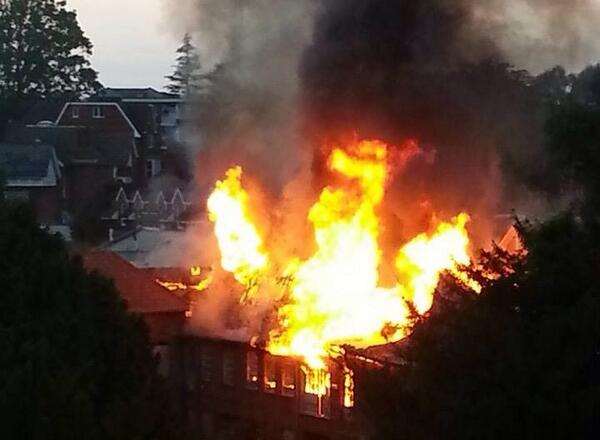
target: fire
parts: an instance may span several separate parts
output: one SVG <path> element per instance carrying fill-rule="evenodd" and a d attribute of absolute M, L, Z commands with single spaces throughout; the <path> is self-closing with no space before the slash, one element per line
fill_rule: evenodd
<path fill-rule="evenodd" d="M 179 281 L 164 280 L 157 278 L 155 282 L 171 292 L 182 291 L 194 291 L 201 292 L 207 289 L 212 282 L 212 274 L 208 274 L 205 278 L 201 278 L 203 272 L 201 266 L 194 266 L 190 268 L 190 276 L 196 279 L 201 279 L 197 282 L 194 281 L 189 284 Z"/>
<path fill-rule="evenodd" d="M 352 370 L 345 366 L 344 367 L 344 399 L 343 403 L 344 407 L 348 408 L 352 408 L 354 405 L 354 374 Z"/>
<path fill-rule="evenodd" d="M 460 271 L 461 266 L 471 264 L 468 253 L 469 239 L 466 227 L 469 217 L 463 212 L 450 221 L 440 223 L 432 233 L 418 235 L 398 250 L 395 265 L 398 281 L 393 285 L 383 286 L 379 278 L 382 253 L 378 242 L 381 228 L 377 210 L 383 199 L 387 180 L 390 176 L 390 159 L 387 145 L 378 141 L 363 141 L 344 149 L 338 147 L 332 151 L 328 163 L 330 170 L 338 176 L 335 184 L 325 187 L 307 215 L 314 230 L 316 252 L 305 261 L 291 255 L 283 273 L 270 273 L 268 256 L 262 239 L 249 214 L 249 196 L 241 184 L 241 167 L 230 168 L 224 180 L 218 182 L 208 201 L 208 208 L 220 248 L 223 269 L 232 273 L 237 281 L 246 286 L 256 276 L 286 277 L 288 292 L 283 298 L 285 303 L 277 311 L 277 326 L 268 333 L 267 349 L 271 354 L 301 356 L 305 363 L 306 391 L 323 397 L 331 383 L 326 361 L 337 346 L 345 344 L 364 347 L 398 340 L 405 336 L 410 314 L 409 301 L 421 315 L 430 309 L 441 272 L 449 271 L 473 288 L 479 287 Z M 344 405 L 353 406 L 353 378 L 350 370 L 345 370 Z"/>
<path fill-rule="evenodd" d="M 195 277 L 201 276 L 202 270 L 203 269 L 199 266 L 192 266 L 190 269 L 190 276 Z"/>
<path fill-rule="evenodd" d="M 301 369 L 304 374 L 305 380 L 305 385 L 304 389 L 305 393 L 319 396 L 323 396 L 327 395 L 331 386 L 331 375 L 325 368 L 312 368 L 302 365 Z"/>
<path fill-rule="evenodd" d="M 480 286 L 475 282 L 470 280 L 459 269 L 459 265 L 470 265 L 470 258 L 467 252 L 469 241 L 465 226 L 469 219 L 468 214 L 462 213 L 449 223 L 441 223 L 431 237 L 424 233 L 414 238 L 400 250 L 396 259 L 396 267 L 404 282 L 401 287 L 405 297 L 409 298 L 414 305 L 418 313 L 423 314 L 429 310 L 433 301 L 433 293 L 438 283 L 441 272 L 447 270 L 477 291 L 480 291 Z"/>
<path fill-rule="evenodd" d="M 179 282 L 165 281 L 158 279 L 154 280 L 160 285 L 170 291 L 185 290 L 187 289 L 187 285 L 183 283 Z"/>
<path fill-rule="evenodd" d="M 236 167 L 227 171 L 225 179 L 216 183 L 216 187 L 208 199 L 207 204 L 210 219 L 213 223 L 221 254 L 221 264 L 224 270 L 232 273 L 237 281 L 245 286 L 249 286 L 254 278 L 266 269 L 268 261 L 267 257 L 263 250 L 263 242 L 256 228 L 250 218 L 248 205 L 250 200 L 248 194 L 241 186 L 242 167 Z"/>

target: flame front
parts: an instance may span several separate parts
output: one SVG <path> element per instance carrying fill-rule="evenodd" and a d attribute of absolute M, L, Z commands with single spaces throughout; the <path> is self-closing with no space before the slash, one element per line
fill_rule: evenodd
<path fill-rule="evenodd" d="M 362 347 L 399 340 L 405 335 L 409 314 L 408 300 L 422 314 L 429 311 L 441 272 L 448 270 L 469 284 L 469 278 L 460 271 L 460 266 L 470 264 L 468 253 L 469 240 L 466 225 L 469 219 L 467 214 L 460 214 L 450 222 L 440 223 L 432 234 L 420 234 L 398 250 L 395 264 L 398 282 L 390 286 L 381 286 L 379 275 L 382 253 L 379 244 L 380 222 L 376 211 L 383 199 L 389 172 L 387 145 L 378 141 L 362 141 L 346 149 L 334 148 L 329 159 L 329 169 L 340 177 L 336 184 L 325 187 L 307 215 L 313 227 L 316 250 L 310 259 L 302 260 L 291 256 L 283 274 L 266 274 L 269 264 L 262 240 L 249 215 L 249 197 L 240 184 L 241 167 L 229 169 L 225 180 L 219 182 L 208 201 L 208 207 L 220 248 L 223 268 L 232 273 L 239 282 L 245 285 L 258 273 L 274 277 L 284 276 L 290 280 L 284 305 L 277 310 L 277 326 L 268 333 L 267 350 L 273 354 L 302 356 L 307 366 L 307 387 L 317 394 L 323 393 L 328 383 L 326 360 L 336 346 L 344 344 Z M 347 386 L 351 390 L 351 376 L 346 376 Z M 346 404 L 350 405 L 352 398 L 349 391 Z"/>
<path fill-rule="evenodd" d="M 241 181 L 242 171 L 241 167 L 236 167 L 227 171 L 226 178 L 216 183 L 216 187 L 208 199 L 207 206 L 209 213 L 209 218 L 214 224 L 214 229 L 221 253 L 221 264 L 224 270 L 232 273 L 237 281 L 245 286 L 251 284 L 253 279 L 266 268 L 268 261 L 267 257 L 263 250 L 263 242 L 256 228 L 250 218 L 248 205 L 249 201 L 248 193 L 242 188 Z"/>
<path fill-rule="evenodd" d="M 479 291 L 481 287 L 459 270 L 460 265 L 466 266 L 470 264 L 470 258 L 467 252 L 469 242 L 466 224 L 469 219 L 467 214 L 461 213 L 450 223 L 441 223 L 432 236 L 421 234 L 413 239 L 400 250 L 396 259 L 396 268 L 404 282 L 401 286 L 404 296 L 409 298 L 415 307 L 418 313 L 422 314 L 430 310 L 433 300 L 433 293 L 438 283 L 441 272 L 447 270 L 467 284 L 475 290 Z"/>

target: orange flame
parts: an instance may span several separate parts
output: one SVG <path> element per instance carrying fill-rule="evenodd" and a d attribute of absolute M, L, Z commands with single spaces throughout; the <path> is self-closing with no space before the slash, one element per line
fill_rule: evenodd
<path fill-rule="evenodd" d="M 237 281 L 245 286 L 250 285 L 255 277 L 266 269 L 268 261 L 263 249 L 263 242 L 256 228 L 250 219 L 248 206 L 249 200 L 248 193 L 242 188 L 241 181 L 242 171 L 241 167 L 236 167 L 227 171 L 225 179 L 216 183 L 216 187 L 208 199 L 207 204 L 210 219 L 213 223 L 221 254 L 221 264 L 224 270 L 232 273 Z"/>
<path fill-rule="evenodd" d="M 304 389 L 305 393 L 319 396 L 323 396 L 327 395 L 331 386 L 331 375 L 325 368 L 312 368 L 302 365 L 301 369 L 304 374 L 305 380 L 305 385 Z"/>
<path fill-rule="evenodd" d="M 348 408 L 352 408 L 354 405 L 354 374 L 352 370 L 345 366 L 344 367 L 344 399 L 343 403 L 344 407 Z"/>
<path fill-rule="evenodd" d="M 278 311 L 278 326 L 269 333 L 266 349 L 273 354 L 302 356 L 306 364 L 306 392 L 323 396 L 328 384 L 326 359 L 337 345 L 347 344 L 362 347 L 398 340 L 404 336 L 409 320 L 407 301 L 411 301 L 419 313 L 425 313 L 432 305 L 434 293 L 442 271 L 449 271 L 474 288 L 479 287 L 460 271 L 460 266 L 470 264 L 468 253 L 469 240 L 466 227 L 469 217 L 464 212 L 451 221 L 439 224 L 433 234 L 420 234 L 400 249 L 396 259 L 398 282 L 392 286 L 381 286 L 379 272 L 382 254 L 379 245 L 380 222 L 376 210 L 382 201 L 389 172 L 387 144 L 377 141 L 363 141 L 346 149 L 334 148 L 329 159 L 329 168 L 340 176 L 339 183 L 325 188 L 307 215 L 314 229 L 316 252 L 306 260 L 290 258 L 283 275 L 290 279 L 288 300 Z M 210 218 L 215 224 L 215 231 L 221 251 L 223 268 L 233 273 L 237 281 L 247 286 L 252 277 L 268 274 L 268 255 L 263 249 L 263 242 L 249 215 L 249 197 L 241 185 L 241 167 L 229 169 L 225 180 L 218 182 L 215 190 L 208 200 Z M 351 375 L 345 374 L 347 388 L 352 390 Z M 348 391 L 347 402 L 349 406 L 353 398 Z M 275 277 L 282 274 L 269 274 Z"/>

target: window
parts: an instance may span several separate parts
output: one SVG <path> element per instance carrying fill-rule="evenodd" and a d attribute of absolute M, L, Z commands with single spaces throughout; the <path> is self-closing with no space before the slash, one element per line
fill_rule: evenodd
<path fill-rule="evenodd" d="M 277 387 L 276 359 L 271 356 L 267 355 L 265 356 L 264 373 L 264 384 L 266 392 L 274 393 L 276 391 Z"/>
<path fill-rule="evenodd" d="M 158 345 L 153 347 L 153 351 L 154 355 L 158 362 L 158 373 L 163 377 L 168 377 L 169 373 L 170 365 L 170 350 L 168 345 Z"/>
<path fill-rule="evenodd" d="M 246 357 L 246 386 L 251 389 L 258 389 L 258 356 L 256 352 L 252 351 L 248 351 Z"/>
<path fill-rule="evenodd" d="M 197 351 L 195 346 L 188 345 L 184 347 L 183 356 L 184 354 L 183 362 L 185 382 L 188 390 L 192 391 L 196 388 L 197 380 L 198 368 L 197 355 Z"/>
<path fill-rule="evenodd" d="M 213 354 L 211 348 L 206 346 L 202 346 L 200 352 L 200 371 L 201 381 L 208 382 L 212 381 L 213 375 Z"/>
<path fill-rule="evenodd" d="M 295 396 L 296 392 L 296 381 L 294 364 L 288 362 L 282 364 L 282 379 L 282 394 L 286 396 Z"/>
<path fill-rule="evenodd" d="M 73 106 L 71 107 L 72 113 L 72 118 L 74 119 L 78 119 L 80 115 L 79 109 L 80 110 L 78 106 Z"/>
<path fill-rule="evenodd" d="M 8 190 L 4 191 L 4 196 L 5 200 L 10 201 L 26 202 L 30 200 L 30 196 L 29 191 L 25 190 Z"/>
<path fill-rule="evenodd" d="M 104 112 L 104 108 L 101 106 L 94 106 L 93 109 L 93 118 L 103 118 L 105 117 Z"/>
<path fill-rule="evenodd" d="M 232 350 L 227 350 L 223 352 L 223 357 L 222 376 L 223 384 L 229 386 L 235 386 L 235 354 Z"/>
<path fill-rule="evenodd" d="M 162 166 L 160 165 L 162 165 L 160 160 L 152 159 L 150 159 L 146 161 L 146 175 L 149 179 L 157 175 L 161 172 Z"/>
<path fill-rule="evenodd" d="M 301 390 L 300 411 L 303 414 L 321 418 L 330 418 L 330 402 L 331 380 L 331 374 L 322 370 L 314 370 L 302 365 L 302 383 L 300 389 Z"/>

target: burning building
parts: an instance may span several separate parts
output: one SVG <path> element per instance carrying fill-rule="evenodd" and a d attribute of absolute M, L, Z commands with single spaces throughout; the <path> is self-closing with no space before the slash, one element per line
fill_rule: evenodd
<path fill-rule="evenodd" d="M 463 269 L 471 263 L 467 212 L 461 212 L 446 220 L 431 218 L 420 233 L 395 243 L 380 240 L 384 223 L 381 219 L 388 181 L 421 150 L 414 141 L 394 149 L 381 141 L 367 140 L 330 148 L 327 164 L 331 174 L 305 215 L 313 230 L 312 236 L 289 236 L 283 222 L 256 213 L 261 194 L 258 186 L 248 186 L 241 166 L 232 166 L 216 184 L 206 201 L 208 218 L 217 252 L 189 256 L 197 262 L 186 272 L 163 269 L 138 269 L 122 260 L 108 268 L 99 263 L 107 260 L 106 254 L 89 254 L 88 265 L 116 278 L 119 289 L 137 290 L 131 283 L 138 279 L 148 289 L 140 295 L 177 303 L 176 328 L 163 351 L 162 369 L 180 395 L 191 423 L 209 438 L 222 435 L 226 438 L 361 438 L 368 435 L 369 425 L 360 415 L 359 395 L 355 397 L 356 365 L 379 368 L 393 367 L 393 362 L 356 354 L 358 350 L 402 340 L 408 333 L 414 314 L 424 315 L 431 307 L 440 276 L 446 271 L 477 292 L 480 287 Z M 149 325 L 156 330 L 156 316 L 175 316 L 171 312 L 158 315 L 149 313 Z M 189 305 L 188 314 L 181 307 L 181 301 Z M 217 258 L 207 265 L 203 259 Z"/>
<path fill-rule="evenodd" d="M 172 376 L 184 394 L 183 401 L 192 422 L 208 437 L 223 435 L 234 438 L 357 438 L 368 435 L 369 425 L 361 417 L 356 405 L 354 364 L 383 368 L 393 366 L 393 362 L 377 360 L 371 356 L 357 355 L 355 350 L 400 341 L 408 334 L 414 313 L 424 315 L 431 307 L 441 273 L 448 272 L 476 292 L 481 288 L 463 269 L 471 263 L 467 213 L 458 213 L 448 220 L 431 219 L 421 232 L 399 243 L 381 243 L 380 235 L 383 224 L 380 218 L 387 183 L 397 169 L 419 154 L 419 147 L 412 141 L 394 151 L 381 141 L 366 140 L 331 149 L 327 163 L 332 176 L 306 214 L 314 236 L 289 237 L 294 246 L 269 237 L 288 237 L 279 223 L 256 214 L 258 187 L 246 187 L 242 166 L 233 166 L 215 185 L 206 202 L 208 217 L 213 229 L 218 259 L 212 262 L 211 275 L 192 285 L 179 278 L 155 280 L 178 297 L 184 292 L 195 291 L 187 335 L 176 344 L 171 356 Z M 193 266 L 192 272 L 201 273 L 202 269 Z"/>
<path fill-rule="evenodd" d="M 201 203 L 206 205 L 206 222 L 171 251 L 189 256 L 189 266 L 211 267 L 209 278 L 196 285 L 187 335 L 173 352 L 175 368 L 190 417 L 209 438 L 228 433 L 233 438 L 358 438 L 369 435 L 368 423 L 360 418 L 360 396 L 354 395 L 358 361 L 381 369 L 393 364 L 354 354 L 356 350 L 399 342 L 408 335 L 414 318 L 429 313 L 441 275 L 447 272 L 476 293 L 482 287 L 468 275 L 475 247 L 490 240 L 490 218 L 508 210 L 501 202 L 503 148 L 521 150 L 514 134 L 536 132 L 528 118 L 515 117 L 524 107 L 502 91 L 522 86 L 513 70 L 494 60 L 501 54 L 491 38 L 474 25 L 482 22 L 468 2 L 381 2 L 364 0 L 327 2 L 203 1 L 176 2 L 178 29 L 196 18 L 207 42 L 227 42 L 216 52 L 225 53 L 210 76 L 208 96 L 197 118 L 203 133 L 198 152 L 196 179 Z M 179 279 L 160 279 L 175 295 L 194 287 Z"/>

